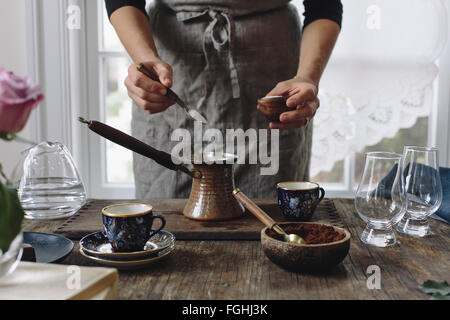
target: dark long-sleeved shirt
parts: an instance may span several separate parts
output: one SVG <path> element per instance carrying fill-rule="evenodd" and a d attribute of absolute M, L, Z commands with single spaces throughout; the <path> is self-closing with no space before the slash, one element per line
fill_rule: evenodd
<path fill-rule="evenodd" d="M 304 28 L 309 24 L 314 21 L 320 19 L 328 19 L 336 22 L 341 27 L 343 10 L 342 4 L 340 0 L 304 0 L 303 2 L 305 9 L 303 14 L 305 17 L 303 27 Z M 126 6 L 131 6 L 135 7 L 141 11 L 145 14 L 147 14 L 145 8 L 145 0 L 105 0 L 106 8 L 109 18 L 113 12 L 121 7 Z"/>

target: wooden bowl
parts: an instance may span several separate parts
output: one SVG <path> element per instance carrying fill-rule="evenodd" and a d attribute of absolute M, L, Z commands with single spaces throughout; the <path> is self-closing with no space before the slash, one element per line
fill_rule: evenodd
<path fill-rule="evenodd" d="M 342 239 L 335 242 L 320 244 L 296 244 L 285 242 L 281 240 L 277 240 L 275 232 L 266 227 L 261 232 L 261 241 L 264 252 L 269 259 L 274 263 L 285 269 L 295 272 L 304 272 L 325 271 L 334 267 L 340 263 L 347 256 L 350 246 L 350 234 L 347 230 L 337 227 L 325 224 L 305 222 L 299 223 L 279 223 L 278 225 L 289 234 L 289 226 L 293 226 L 301 224 L 313 224 L 331 226 L 338 232 L 346 236 Z"/>
<path fill-rule="evenodd" d="M 267 96 L 260 99 L 258 99 L 259 111 L 262 112 L 268 121 L 280 122 L 280 115 L 287 111 L 295 110 L 295 107 L 289 109 L 286 104 L 286 98 L 282 96 Z"/>

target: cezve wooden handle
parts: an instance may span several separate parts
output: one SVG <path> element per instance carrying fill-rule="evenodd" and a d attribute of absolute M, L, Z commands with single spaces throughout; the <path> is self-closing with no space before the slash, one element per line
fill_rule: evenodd
<path fill-rule="evenodd" d="M 233 191 L 233 193 L 234 197 L 248 210 L 254 215 L 265 225 L 269 228 L 271 229 L 276 223 L 272 218 L 259 207 L 251 200 L 237 188 Z"/>
<path fill-rule="evenodd" d="M 107 125 L 99 121 L 91 120 L 88 125 L 89 129 L 93 131 L 107 139 L 126 148 L 144 156 L 152 159 L 161 165 L 167 168 L 173 170 L 178 169 L 171 159 L 171 155 L 165 152 L 158 150 L 127 134 L 114 128 Z"/>
<path fill-rule="evenodd" d="M 172 159 L 171 155 L 165 152 L 156 149 L 129 135 L 123 132 L 98 121 L 92 120 L 87 120 L 79 116 L 79 121 L 88 125 L 88 128 L 103 137 L 130 150 L 149 158 L 161 165 L 171 170 L 180 171 L 185 173 L 195 178 L 202 178 L 202 175 L 200 171 L 195 169 L 191 170 L 182 164 L 175 164 Z"/>

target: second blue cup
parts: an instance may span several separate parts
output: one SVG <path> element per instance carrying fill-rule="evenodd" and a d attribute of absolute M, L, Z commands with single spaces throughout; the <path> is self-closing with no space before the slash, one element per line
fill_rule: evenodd
<path fill-rule="evenodd" d="M 312 182 L 298 181 L 291 181 L 289 182 L 281 182 L 277 184 L 278 205 L 284 217 L 290 221 L 306 221 L 310 220 L 317 206 L 323 198 L 325 194 L 325 190 L 316 183 Z"/>

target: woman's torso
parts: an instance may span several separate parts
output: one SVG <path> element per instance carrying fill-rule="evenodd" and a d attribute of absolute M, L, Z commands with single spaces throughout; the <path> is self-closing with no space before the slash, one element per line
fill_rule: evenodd
<path fill-rule="evenodd" d="M 301 25 L 295 8 L 284 1 L 260 1 L 266 3 L 278 3 L 282 5 L 272 10 L 240 16 L 235 16 L 208 6 L 195 9 L 191 6 L 189 11 L 181 9 L 181 5 L 189 5 L 192 1 L 171 1 L 157 0 L 155 5 L 150 8 L 149 15 L 156 45 L 161 58 L 173 67 L 174 80 L 172 89 L 177 93 L 191 106 L 198 109 L 207 116 L 209 123 L 203 129 L 214 128 L 221 130 L 225 138 L 225 129 L 268 129 L 268 122 L 256 109 L 257 99 L 265 95 L 279 82 L 295 76 L 298 63 L 301 32 Z M 279 173 L 272 176 L 260 176 L 260 165 L 248 164 L 235 166 L 235 176 L 236 184 L 251 197 L 275 196 L 275 183 L 281 180 L 307 179 L 308 175 L 312 128 L 311 125 L 305 128 L 280 132 L 279 155 Z M 178 128 L 185 128 L 193 132 L 193 123 L 178 106 L 173 106 L 161 114 L 151 115 L 135 107 L 133 111 L 133 135 L 162 150 L 170 152 L 177 143 L 170 141 L 171 133 Z M 190 188 L 190 178 L 160 167 L 150 160 L 135 155 L 134 163 L 137 197 L 188 197 Z M 241 1 L 204 1 L 216 5 Z M 209 32 L 215 19 L 213 40 Z M 203 1 L 194 1 L 198 5 Z"/>

